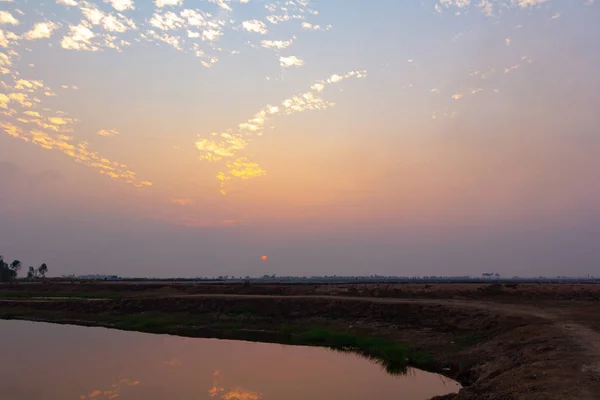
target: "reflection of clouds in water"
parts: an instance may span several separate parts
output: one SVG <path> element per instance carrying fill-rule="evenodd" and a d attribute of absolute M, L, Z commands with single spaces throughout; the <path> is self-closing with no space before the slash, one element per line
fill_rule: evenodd
<path fill-rule="evenodd" d="M 209 396 L 215 398 L 217 397 L 223 400 L 258 400 L 262 399 L 262 394 L 249 390 L 243 388 L 237 387 L 226 389 L 221 382 L 222 378 L 222 374 L 220 370 L 216 370 L 213 374 L 213 385 L 208 391 Z"/>
<path fill-rule="evenodd" d="M 110 388 L 102 390 L 96 389 L 92 391 L 86 395 L 80 395 L 79 398 L 81 400 L 87 400 L 91 399 L 96 400 L 110 400 L 114 399 L 118 397 L 122 394 L 121 392 L 124 387 L 130 387 L 139 385 L 140 382 L 136 380 L 122 379 L 117 383 L 113 384 Z"/>
<path fill-rule="evenodd" d="M 335 84 L 349 78 L 366 78 L 366 71 L 352 71 L 343 75 L 333 74 L 326 80 L 319 81 L 312 85 L 309 91 L 295 95 L 282 101 L 279 106 L 266 105 L 249 120 L 239 124 L 237 128 L 231 129 L 221 133 L 212 133 L 210 138 L 201 139 L 196 142 L 196 148 L 201 151 L 200 160 L 217 161 L 228 158 L 235 158 L 226 162 L 227 172 L 219 172 L 217 178 L 221 184 L 221 193 L 226 194 L 225 183 L 233 179 L 252 179 L 266 174 L 265 170 L 260 167 L 258 163 L 253 162 L 245 157 L 236 157 L 238 153 L 246 148 L 253 138 L 262 136 L 267 121 L 275 116 L 282 115 L 289 115 L 310 110 L 326 110 L 336 104 L 323 99 L 320 95 L 327 85 Z"/>
<path fill-rule="evenodd" d="M 165 361 L 164 364 L 171 367 L 178 367 L 182 365 L 182 362 L 179 360 L 175 359 L 173 360 Z"/>
<path fill-rule="evenodd" d="M 220 397 L 224 400 L 257 400 L 263 398 L 260 394 L 242 389 L 236 388 L 225 393 Z"/>

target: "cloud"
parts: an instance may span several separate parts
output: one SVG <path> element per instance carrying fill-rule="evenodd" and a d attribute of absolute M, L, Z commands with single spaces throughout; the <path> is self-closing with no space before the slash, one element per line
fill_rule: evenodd
<path fill-rule="evenodd" d="M 334 74 L 325 80 L 319 81 L 312 85 L 310 91 L 294 95 L 282 101 L 280 106 L 267 105 L 260 109 L 253 117 L 242 123 L 235 129 L 230 129 L 224 132 L 211 134 L 209 138 L 199 139 L 196 143 L 196 147 L 200 152 L 200 160 L 213 162 L 236 157 L 233 161 L 226 161 L 227 172 L 221 171 L 215 176 L 220 183 L 220 193 L 226 194 L 226 183 L 234 179 L 251 179 L 265 175 L 266 171 L 257 164 L 244 157 L 237 157 L 238 153 L 246 148 L 253 138 L 262 136 L 267 121 L 276 115 L 287 115 L 312 110 L 325 110 L 334 106 L 334 103 L 325 100 L 319 95 L 327 85 L 336 84 L 348 78 L 366 78 L 366 71 L 351 71 L 342 75 Z"/>
<path fill-rule="evenodd" d="M 52 118 L 49 118 L 50 123 L 51 123 L 55 125 L 64 125 L 69 124 L 73 122 L 73 120 L 69 118 L 57 117 L 51 117 Z"/>
<path fill-rule="evenodd" d="M 279 58 L 280 64 L 280 66 L 285 68 L 292 67 L 296 67 L 304 65 L 304 61 L 300 59 L 295 56 L 291 56 L 287 57 L 281 57 Z"/>
<path fill-rule="evenodd" d="M 184 27 L 184 20 L 175 13 L 170 11 L 163 14 L 155 13 L 152 17 L 149 22 L 152 26 L 158 29 L 166 31 L 178 29 Z"/>
<path fill-rule="evenodd" d="M 2 47 L 6 48 L 17 41 L 20 38 L 12 32 L 6 30 L 6 34 L 1 28 L 0 30 L 0 48 Z"/>
<path fill-rule="evenodd" d="M 232 8 L 227 4 L 231 1 L 229 0 L 207 0 L 211 3 L 217 4 L 219 7 L 227 11 L 232 11 Z"/>
<path fill-rule="evenodd" d="M 325 86 L 323 83 L 316 83 L 310 87 L 312 91 L 321 92 L 324 90 Z"/>
<path fill-rule="evenodd" d="M 133 0 L 104 0 L 104 2 L 109 3 L 112 5 L 115 10 L 122 12 L 127 10 L 131 10 L 135 9 L 135 8 Z"/>
<path fill-rule="evenodd" d="M 24 34 L 23 37 L 27 40 L 34 40 L 48 38 L 52 35 L 53 31 L 57 29 L 58 25 L 50 21 L 44 22 L 36 23 L 32 29 Z"/>
<path fill-rule="evenodd" d="M 106 137 L 110 137 L 115 136 L 121 134 L 115 129 L 103 129 L 98 131 L 97 130 L 96 134 L 102 136 Z"/>
<path fill-rule="evenodd" d="M 8 98 L 12 101 L 22 106 L 20 107 L 28 108 L 32 107 L 34 103 L 33 102 L 29 97 L 27 94 L 21 93 L 8 93 Z"/>
<path fill-rule="evenodd" d="M 265 40 L 261 41 L 261 46 L 265 48 L 275 49 L 279 50 L 284 49 L 288 47 L 293 43 L 293 39 L 289 39 L 291 40 Z"/>
<path fill-rule="evenodd" d="M 136 29 L 135 23 L 131 20 L 127 18 L 119 18 L 112 15 L 107 15 L 102 21 L 102 25 L 104 29 L 110 32 L 125 32 L 132 29 Z"/>
<path fill-rule="evenodd" d="M 36 145 L 48 150 L 57 150 L 75 159 L 75 161 L 81 163 L 90 167 L 98 169 L 99 173 L 114 179 L 120 180 L 137 188 L 149 187 L 153 184 L 148 181 L 140 181 L 137 177 L 135 172 L 129 170 L 127 166 L 118 162 L 110 160 L 88 149 L 88 143 L 74 141 L 72 137 L 60 133 L 56 134 L 50 134 L 41 130 L 25 130 L 9 122 L 0 121 L 0 130 L 3 130 L 8 135 Z M 68 123 L 67 119 L 50 118 L 51 121 L 58 122 L 62 125 Z"/>
<path fill-rule="evenodd" d="M 77 6 L 77 2 L 74 0 L 57 0 L 55 1 L 59 4 L 62 4 L 66 6 Z"/>
<path fill-rule="evenodd" d="M 111 32 L 116 32 L 121 33 L 130 30 L 136 29 L 136 25 L 132 20 L 121 15 L 115 15 L 103 12 L 93 5 L 88 5 L 90 6 L 81 7 L 81 11 L 91 24 L 96 25 L 101 25 L 104 30 Z"/>
<path fill-rule="evenodd" d="M 536 6 L 546 2 L 548 0 L 439 0 L 434 6 L 435 11 L 441 12 L 445 9 L 455 8 L 459 10 L 455 15 L 460 15 L 462 10 L 472 7 L 479 9 L 484 15 L 489 16 L 495 15 L 497 10 L 516 8 L 528 8 Z"/>
<path fill-rule="evenodd" d="M 0 11 L 0 25 L 18 25 L 19 21 L 15 18 L 14 18 L 12 14 L 7 11 Z"/>
<path fill-rule="evenodd" d="M 191 205 L 193 204 L 193 200 L 190 198 L 173 198 L 169 201 L 171 201 L 171 203 L 181 206 L 186 206 Z"/>
<path fill-rule="evenodd" d="M 236 159 L 235 161 L 225 164 L 229 170 L 230 174 L 236 178 L 243 179 L 250 179 L 265 175 L 266 175 L 266 171 L 260 167 L 257 163 L 249 161 L 246 157 Z"/>
<path fill-rule="evenodd" d="M 65 49 L 74 50 L 78 50 L 97 51 L 98 47 L 91 44 L 91 39 L 96 36 L 89 28 L 82 24 L 77 25 L 69 27 L 69 35 L 64 37 L 61 41 L 61 47 Z"/>
<path fill-rule="evenodd" d="M 457 93 L 455 94 L 453 94 L 452 97 L 454 100 L 458 100 L 462 99 L 463 95 L 464 94 Z"/>
<path fill-rule="evenodd" d="M 168 6 L 181 6 L 183 2 L 183 0 L 155 0 L 155 6 L 159 8 L 165 7 Z"/>
<path fill-rule="evenodd" d="M 202 27 L 207 26 L 208 20 L 211 16 L 210 14 L 201 11 L 199 10 L 185 9 L 180 12 L 181 17 L 187 21 L 187 26 Z"/>
<path fill-rule="evenodd" d="M 242 21 L 242 28 L 249 32 L 264 34 L 268 33 L 268 30 L 265 23 L 261 22 L 263 21 L 253 20 Z"/>
<path fill-rule="evenodd" d="M 547 1 L 548 0 L 512 0 L 513 3 L 517 3 L 519 7 L 523 8 L 532 7 L 543 3 Z"/>
<path fill-rule="evenodd" d="M 6 54 L 2 52 L 0 52 L 0 74 L 8 74 L 10 73 L 10 69 L 8 68 L 12 66 L 12 59 Z"/>
<path fill-rule="evenodd" d="M 176 35 L 170 35 L 166 33 L 160 34 L 157 33 L 151 30 L 147 32 L 149 38 L 150 38 L 161 41 L 165 43 L 178 50 L 183 50 L 180 43 L 181 37 Z"/>
<path fill-rule="evenodd" d="M 125 379 L 121 379 L 118 383 L 112 384 L 108 389 L 108 387 L 103 390 L 96 389 L 92 391 L 86 395 L 80 395 L 79 398 L 81 400 L 86 400 L 90 399 L 97 400 L 111 400 L 120 397 L 121 393 L 122 386 L 137 386 L 141 382 Z"/>
<path fill-rule="evenodd" d="M 302 22 L 301 25 L 302 29 L 308 30 L 312 30 L 316 31 L 321 30 L 321 27 L 318 25 L 314 25 L 308 22 Z"/>
<path fill-rule="evenodd" d="M 39 80 L 30 80 L 20 79 L 15 82 L 15 86 L 13 87 L 17 90 L 22 91 L 32 92 L 36 90 L 41 88 L 45 88 L 45 86 L 43 82 Z"/>
<path fill-rule="evenodd" d="M 10 101 L 10 98 L 6 95 L 4 93 L 0 93 L 0 109 L 8 109 L 8 105 Z"/>
<path fill-rule="evenodd" d="M 221 397 L 222 400 L 258 400 L 262 398 L 262 395 L 258 393 L 239 388 L 235 388 L 223 394 Z"/>

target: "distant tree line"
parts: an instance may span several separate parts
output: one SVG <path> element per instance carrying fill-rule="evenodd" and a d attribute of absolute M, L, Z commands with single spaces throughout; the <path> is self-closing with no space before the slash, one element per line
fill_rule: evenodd
<path fill-rule="evenodd" d="M 22 267 L 21 261 L 17 260 L 12 261 L 10 264 L 4 260 L 3 256 L 0 254 L 0 282 L 10 282 L 14 281 L 17 277 Z M 44 263 L 37 267 L 29 266 L 27 276 L 28 279 L 39 278 L 45 278 L 48 271 L 48 266 Z"/>

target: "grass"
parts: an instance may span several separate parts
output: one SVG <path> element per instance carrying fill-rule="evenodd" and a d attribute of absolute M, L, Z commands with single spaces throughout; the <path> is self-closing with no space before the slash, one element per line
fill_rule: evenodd
<path fill-rule="evenodd" d="M 326 347 L 335 350 L 347 352 L 354 352 L 379 363 L 391 374 L 402 374 L 406 372 L 408 367 L 411 366 L 430 369 L 435 367 L 435 362 L 429 355 L 417 349 L 409 350 L 405 345 L 378 337 L 356 335 L 350 332 L 345 332 L 333 331 L 325 329 L 310 329 L 297 334 L 292 335 L 292 344 Z"/>

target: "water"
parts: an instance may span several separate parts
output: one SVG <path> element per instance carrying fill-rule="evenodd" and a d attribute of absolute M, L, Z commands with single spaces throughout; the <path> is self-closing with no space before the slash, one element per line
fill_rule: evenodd
<path fill-rule="evenodd" d="M 234 400 L 379 399 L 423 400 L 434 396 L 458 391 L 459 385 L 453 381 L 438 375 L 412 369 L 406 376 L 393 376 L 386 373 L 380 366 L 356 355 L 336 352 L 327 349 L 236 341 L 188 338 L 95 328 L 17 321 L 0 320 L 0 391 L 2 400 L 188 400 Z"/>

